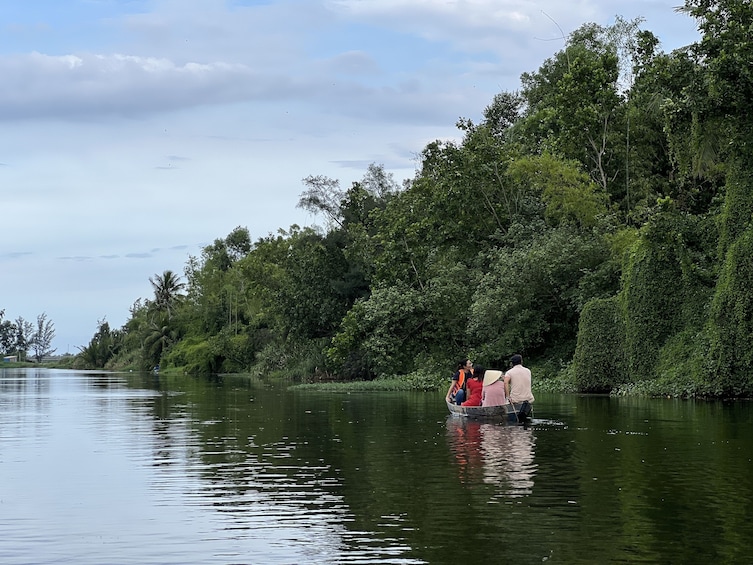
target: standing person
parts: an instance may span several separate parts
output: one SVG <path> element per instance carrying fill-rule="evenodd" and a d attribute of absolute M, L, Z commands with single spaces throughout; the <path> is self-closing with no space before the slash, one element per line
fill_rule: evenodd
<path fill-rule="evenodd" d="M 452 403 L 459 404 L 465 400 L 466 386 L 467 380 L 472 376 L 473 364 L 470 359 L 464 359 L 458 363 L 458 367 L 455 373 L 453 374 L 451 384 L 446 396 L 448 401 Z"/>
<path fill-rule="evenodd" d="M 466 380 L 467 394 L 467 399 L 460 404 L 463 406 L 481 406 L 482 400 L 483 384 L 483 380 L 485 372 L 484 368 L 480 366 L 475 366 L 473 372 L 473 377 Z"/>
<path fill-rule="evenodd" d="M 496 370 L 488 370 L 484 373 L 482 396 L 482 406 L 501 406 L 507 403 L 505 391 L 505 386 L 502 371 Z"/>
<path fill-rule="evenodd" d="M 505 374 L 504 378 L 505 392 L 508 398 L 514 403 L 528 402 L 529 404 L 534 402 L 534 397 L 532 393 L 531 386 L 532 378 L 530 370 L 522 365 L 522 355 L 516 354 L 511 357 L 510 362 L 512 366 Z"/>

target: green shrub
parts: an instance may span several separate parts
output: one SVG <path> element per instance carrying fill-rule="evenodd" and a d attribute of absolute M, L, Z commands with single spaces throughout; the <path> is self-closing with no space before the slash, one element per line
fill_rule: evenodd
<path fill-rule="evenodd" d="M 704 370 L 706 353 L 708 349 L 708 340 L 702 326 L 684 330 L 667 340 L 660 353 L 656 371 L 658 376 L 656 392 L 664 396 L 688 398 L 708 395 L 711 390 Z"/>
<path fill-rule="evenodd" d="M 258 354 L 250 372 L 255 375 L 267 377 L 318 381 L 331 379 L 331 373 L 324 350 L 329 340 L 327 338 L 311 339 L 301 338 L 280 343 L 269 343 Z"/>
<path fill-rule="evenodd" d="M 625 327 L 617 296 L 606 299 L 595 299 L 586 304 L 580 316 L 577 345 L 573 361 L 569 371 L 578 390 L 585 392 L 606 392 L 627 379 L 624 343 L 625 337 Z"/>
<path fill-rule="evenodd" d="M 182 368 L 185 373 L 195 375 L 216 373 L 219 368 L 219 359 L 213 352 L 212 348 L 209 342 L 201 338 L 195 337 L 189 337 L 175 344 L 165 356 L 163 362 L 168 367 L 177 367 Z"/>

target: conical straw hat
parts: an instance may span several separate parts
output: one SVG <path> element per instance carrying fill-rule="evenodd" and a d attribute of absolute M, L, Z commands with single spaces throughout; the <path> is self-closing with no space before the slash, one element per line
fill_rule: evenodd
<path fill-rule="evenodd" d="M 484 375 L 483 386 L 488 386 L 500 379 L 503 375 L 502 371 L 496 370 L 487 370 Z"/>

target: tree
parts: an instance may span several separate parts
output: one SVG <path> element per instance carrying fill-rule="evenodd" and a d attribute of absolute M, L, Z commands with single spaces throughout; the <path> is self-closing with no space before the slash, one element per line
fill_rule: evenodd
<path fill-rule="evenodd" d="M 235 262 L 249 254 L 252 248 L 252 247 L 248 228 L 244 227 L 238 226 L 225 238 L 225 244 L 231 261 Z"/>
<path fill-rule="evenodd" d="M 627 65 L 619 54 L 634 53 L 638 21 L 630 22 L 618 20 L 614 27 L 606 28 L 592 24 L 586 24 L 571 34 L 565 49 L 546 61 L 537 72 L 522 74 L 522 95 L 526 103 L 525 117 L 515 126 L 516 133 L 529 150 L 538 153 L 548 151 L 566 158 L 579 160 L 605 192 L 611 194 L 617 204 L 623 205 L 625 129 L 621 126 L 624 119 L 624 90 L 626 79 L 620 80 Z"/>
<path fill-rule="evenodd" d="M 515 123 L 520 117 L 520 111 L 523 101 L 518 93 L 503 92 L 495 95 L 491 104 L 486 107 L 484 111 L 484 123 L 495 137 L 502 137 Z"/>
<path fill-rule="evenodd" d="M 681 102 L 685 97 L 685 89 L 689 86 L 695 67 L 686 50 L 678 50 L 669 55 L 654 52 L 656 39 L 647 31 L 638 34 L 639 61 L 636 66 L 636 76 L 627 101 L 625 157 L 626 167 L 625 190 L 625 206 L 635 224 L 642 223 L 654 207 L 658 198 L 669 196 L 683 209 L 699 213 L 705 212 L 722 181 L 712 178 L 720 176 L 719 168 L 708 161 L 702 166 L 707 172 L 716 171 L 704 179 L 699 175 L 692 149 L 692 116 Z"/>
<path fill-rule="evenodd" d="M 339 181 L 322 175 L 305 177 L 302 182 L 307 187 L 300 196 L 297 206 L 314 214 L 321 214 L 325 216 L 329 228 L 346 228 L 348 222 L 365 221 L 367 213 L 399 192 L 399 187 L 395 181 L 392 174 L 385 171 L 384 166 L 370 163 L 364 176 L 360 182 L 354 182 L 349 190 L 341 190 Z"/>
<path fill-rule="evenodd" d="M 149 367 L 158 364 L 163 354 L 178 340 L 178 333 L 168 325 L 152 322 L 148 333 L 144 341 L 144 350 L 145 358 L 149 363 Z"/>
<path fill-rule="evenodd" d="M 99 320 L 97 330 L 87 346 L 85 347 L 79 347 L 80 351 L 79 356 L 87 368 L 103 368 L 111 358 L 117 354 L 123 344 L 124 338 L 124 332 L 117 330 L 111 330 L 108 322 L 104 320 Z M 135 320 L 135 308 L 132 312 Z"/>
<path fill-rule="evenodd" d="M 443 280 L 424 289 L 416 289 L 401 281 L 374 289 L 367 299 L 357 301 L 344 317 L 339 331 L 335 336 L 327 353 L 332 364 L 338 368 L 341 375 L 351 379 L 372 379 L 377 376 L 403 373 L 412 371 L 424 360 L 430 358 L 442 358 L 448 365 L 456 350 L 465 350 L 462 341 L 465 324 L 463 318 L 446 319 L 446 310 L 451 307 L 461 309 L 472 287 L 465 278 L 465 269 L 457 268 Z"/>
<path fill-rule="evenodd" d="M 47 319 L 46 312 L 37 316 L 37 325 L 36 330 L 32 335 L 29 344 L 30 348 L 34 353 L 34 357 L 39 364 L 44 357 L 53 353 L 56 349 L 51 348 L 52 341 L 55 336 L 55 331 L 53 322 Z"/>
<path fill-rule="evenodd" d="M 9 320 L 2 320 L 5 314 L 5 310 L 0 310 L 0 353 L 7 353 L 11 352 L 16 340 L 16 330 L 14 324 Z"/>
<path fill-rule="evenodd" d="M 15 331 L 16 329 L 14 347 L 18 353 L 20 361 L 25 361 L 27 352 L 29 349 L 34 330 L 34 326 L 31 322 L 27 322 L 23 317 L 19 316 L 15 322 Z"/>
<path fill-rule="evenodd" d="M 528 188 L 525 192 L 536 194 L 546 206 L 545 217 L 551 225 L 570 223 L 582 228 L 589 228 L 596 225 L 598 217 L 606 213 L 607 195 L 581 170 L 578 162 L 561 159 L 546 153 L 540 156 L 524 157 L 515 161 L 509 168 L 508 173 L 513 185 Z"/>
<path fill-rule="evenodd" d="M 610 281 L 597 284 L 598 269 L 610 256 L 605 241 L 588 232 L 578 231 L 568 224 L 550 228 L 543 225 L 524 227 L 533 233 L 525 234 L 523 226 L 516 226 L 511 232 L 509 245 L 488 252 L 490 268 L 476 287 L 470 311 L 468 333 L 475 350 L 489 359 L 501 358 L 515 351 L 540 355 L 544 352 L 561 355 L 561 359 L 568 359 L 575 347 L 579 306 L 591 296 L 583 296 L 584 292 L 594 292 L 590 287 L 604 288 Z M 514 237 L 518 229 L 523 236 L 516 241 Z"/>
<path fill-rule="evenodd" d="M 280 279 L 274 297 L 274 307 L 282 324 L 284 335 L 312 339 L 332 336 L 343 317 L 357 298 L 364 295 L 366 286 L 360 273 L 351 271 L 343 250 L 345 239 L 341 231 L 333 231 L 324 236 L 309 228 L 290 234 L 286 255 L 279 264 L 286 275 Z"/>
<path fill-rule="evenodd" d="M 338 180 L 321 175 L 310 175 L 302 181 L 307 188 L 301 195 L 297 207 L 301 208 L 310 212 L 323 214 L 331 226 L 336 225 L 342 227 L 342 222 L 341 203 L 346 193 L 340 188 Z"/>
<path fill-rule="evenodd" d="M 159 312 L 165 312 L 169 320 L 172 316 L 173 310 L 175 303 L 184 297 L 179 293 L 186 285 L 180 281 L 180 277 L 170 270 L 166 270 L 161 276 L 157 275 L 148 279 L 154 290 L 154 300 L 152 304 L 155 310 Z"/>

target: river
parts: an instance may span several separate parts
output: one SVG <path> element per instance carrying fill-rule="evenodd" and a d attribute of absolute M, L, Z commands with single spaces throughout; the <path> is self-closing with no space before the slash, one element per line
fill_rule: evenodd
<path fill-rule="evenodd" d="M 753 413 L 749 402 L 734 403 L 538 394 L 532 425 L 473 423 L 448 414 L 440 393 L 372 393 L 330 394 L 305 392 L 240 376 L 203 378 L 30 369 L 0 369 L 0 564 L 143 564 L 517 563 L 747 563 L 753 551 Z"/>

